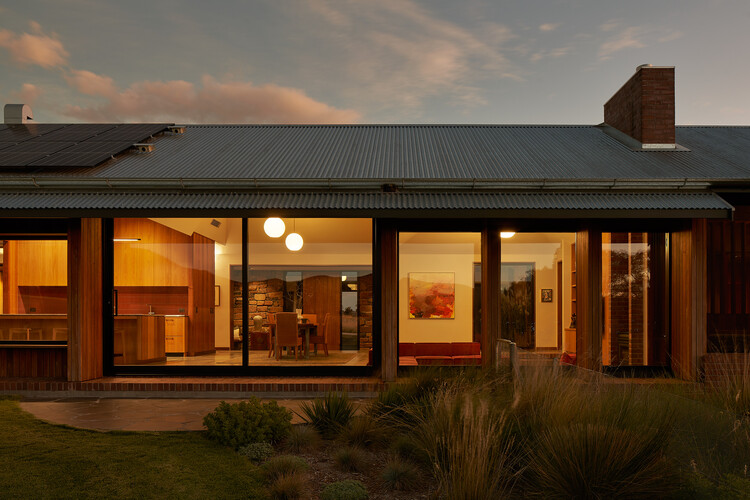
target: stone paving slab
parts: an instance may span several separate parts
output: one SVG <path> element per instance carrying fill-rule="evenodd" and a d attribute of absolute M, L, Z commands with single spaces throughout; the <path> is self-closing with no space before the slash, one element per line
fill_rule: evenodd
<path fill-rule="evenodd" d="M 160 399 L 152 398 L 126 399 L 104 398 L 83 398 L 77 397 L 39 400 L 25 400 L 20 403 L 21 408 L 39 419 L 56 424 L 63 424 L 79 428 L 103 431 L 119 430 L 128 431 L 195 431 L 204 429 L 202 422 L 204 416 L 215 408 L 223 400 L 230 403 L 242 401 L 237 399 Z M 293 413 L 292 424 L 304 422 L 296 413 L 301 413 L 300 406 L 305 400 L 297 399 L 282 399 L 276 400 L 279 405 L 290 409 Z"/>

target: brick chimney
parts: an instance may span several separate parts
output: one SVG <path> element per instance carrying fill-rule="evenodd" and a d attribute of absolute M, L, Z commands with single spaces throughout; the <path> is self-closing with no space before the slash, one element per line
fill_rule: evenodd
<path fill-rule="evenodd" d="M 674 67 L 642 65 L 637 68 L 636 73 L 604 104 L 604 122 L 642 143 L 642 148 L 675 148 L 675 110 Z"/>

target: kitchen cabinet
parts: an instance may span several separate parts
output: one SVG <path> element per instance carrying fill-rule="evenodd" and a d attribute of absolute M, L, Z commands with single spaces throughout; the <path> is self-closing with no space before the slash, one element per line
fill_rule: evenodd
<path fill-rule="evenodd" d="M 185 354 L 185 340 L 187 336 L 187 332 L 188 318 L 184 316 L 165 316 L 165 340 L 166 352 L 170 354 Z"/>

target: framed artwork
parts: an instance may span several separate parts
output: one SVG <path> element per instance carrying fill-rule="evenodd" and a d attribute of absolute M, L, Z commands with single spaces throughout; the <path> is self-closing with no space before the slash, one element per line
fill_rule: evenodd
<path fill-rule="evenodd" d="M 541 289 L 541 302 L 552 302 L 553 300 L 553 290 L 551 289 Z"/>
<path fill-rule="evenodd" d="M 408 286 L 409 292 L 409 319 L 454 319 L 455 307 L 455 274 L 451 272 L 418 272 L 409 274 Z"/>

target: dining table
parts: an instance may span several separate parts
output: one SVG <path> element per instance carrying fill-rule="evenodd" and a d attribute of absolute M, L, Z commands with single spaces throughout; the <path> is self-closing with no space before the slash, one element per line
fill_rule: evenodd
<path fill-rule="evenodd" d="M 311 332 L 317 332 L 317 324 L 309 321 L 297 321 L 298 333 L 298 337 L 304 335 L 305 339 L 304 348 L 304 358 L 309 360 L 309 343 Z M 275 338 L 276 322 L 267 322 L 262 325 L 268 328 L 272 340 Z M 278 346 L 274 345 L 274 354 L 278 359 Z"/>

